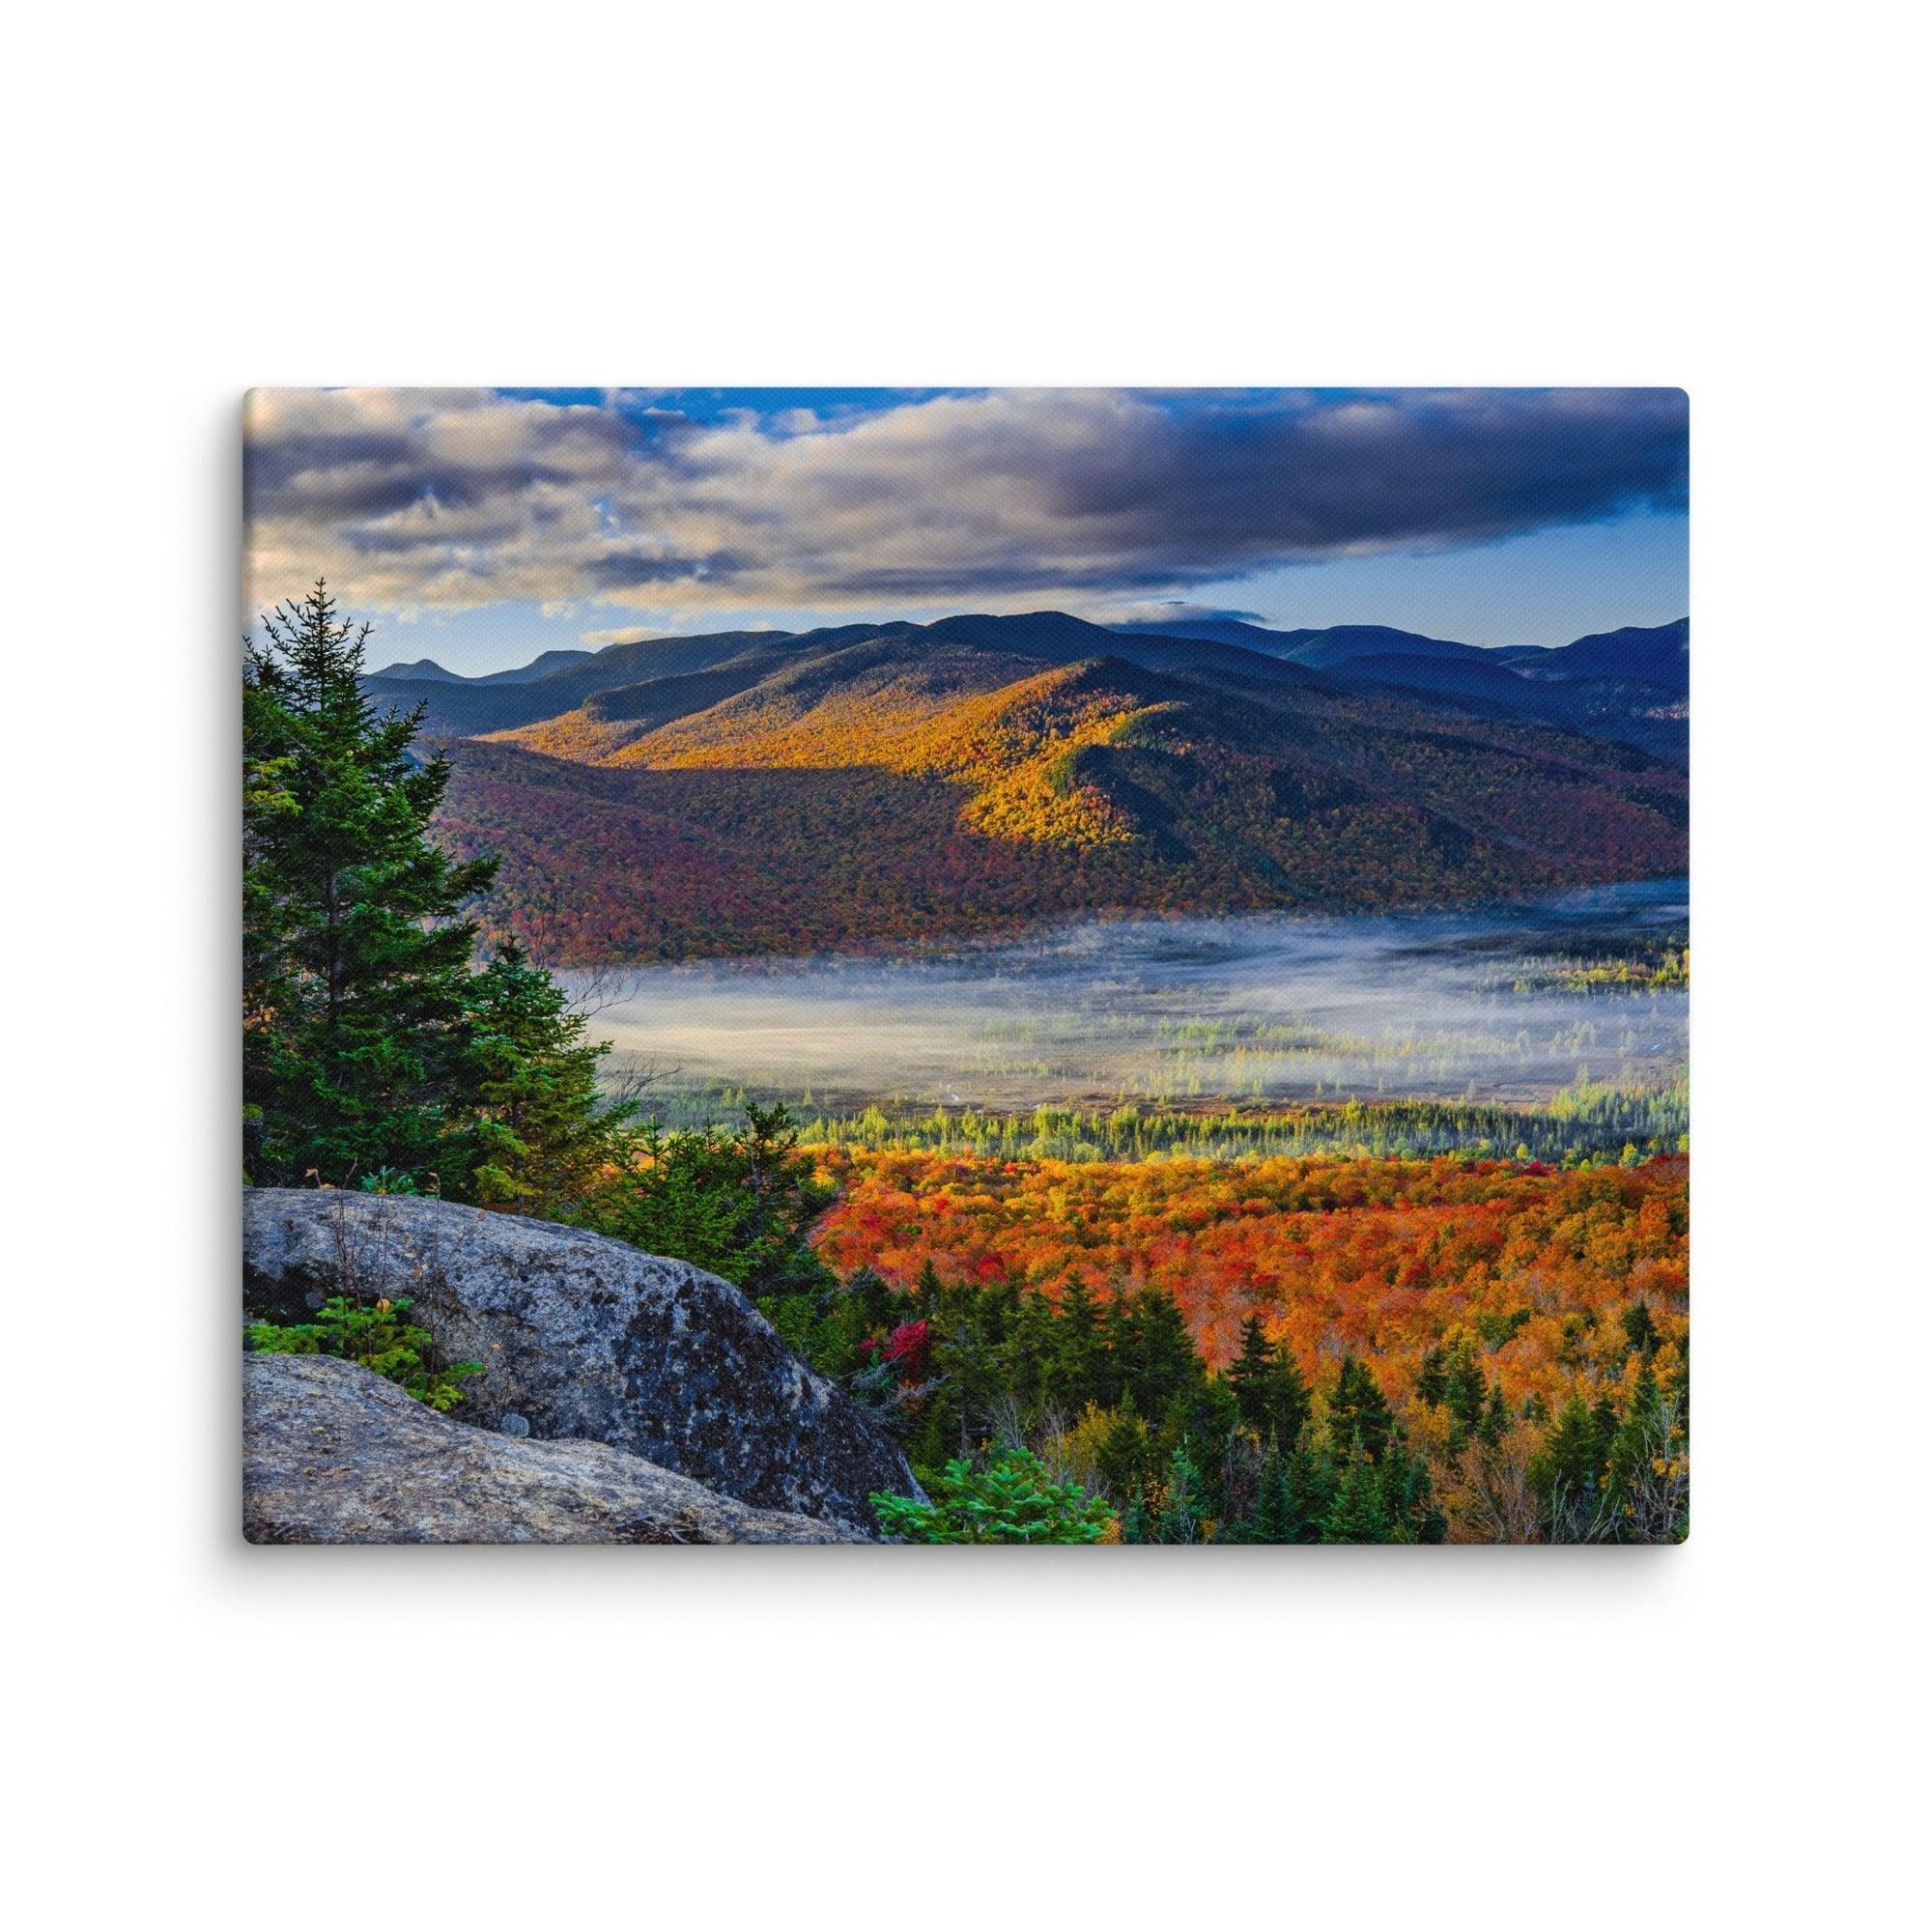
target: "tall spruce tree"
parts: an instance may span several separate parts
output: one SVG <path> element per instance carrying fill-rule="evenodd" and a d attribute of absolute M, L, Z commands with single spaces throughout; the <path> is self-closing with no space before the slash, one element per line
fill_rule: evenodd
<path fill-rule="evenodd" d="M 1397 1540 L 1397 1524 L 1389 1510 L 1376 1467 L 1358 1435 L 1351 1438 L 1348 1454 L 1340 1468 L 1334 1496 L 1321 1527 L 1321 1541 L 1326 1544 L 1382 1544 Z"/>
<path fill-rule="evenodd" d="M 1005 1383 L 1013 1400 L 1021 1423 L 1030 1429 L 1039 1423 L 1053 1400 L 1061 1321 L 1049 1297 L 1031 1290 L 1023 1294 L 1009 1330 L 1001 1345 Z"/>
<path fill-rule="evenodd" d="M 610 1046 L 584 1042 L 585 1019 L 570 1011 L 566 995 L 547 972 L 531 963 L 517 942 L 507 941 L 483 970 L 469 976 L 465 990 L 468 1037 L 464 1072 L 473 1092 L 478 1112 L 467 1134 L 469 1191 L 487 1205 L 554 1216 L 579 1210 L 619 1151 L 636 1109 L 631 1104 L 603 1108 L 597 1087 L 597 1065 Z"/>
<path fill-rule="evenodd" d="M 1315 1439 L 1315 1430 L 1309 1428 L 1284 1459 L 1283 1477 L 1288 1495 L 1288 1505 L 1297 1528 L 1293 1541 L 1305 1544 L 1321 1542 L 1321 1526 L 1334 1504 L 1339 1478 L 1334 1460 Z"/>
<path fill-rule="evenodd" d="M 1264 1433 L 1264 1389 L 1272 1363 L 1272 1352 L 1267 1343 L 1260 1316 L 1250 1313 L 1242 1322 L 1240 1349 L 1224 1373 L 1237 1398 L 1244 1425 L 1260 1434 Z"/>
<path fill-rule="evenodd" d="M 1131 1395 L 1143 1415 L 1161 1416 L 1175 1398 L 1205 1377 L 1205 1367 L 1196 1351 L 1182 1313 L 1171 1295 L 1159 1288 L 1119 1293 L 1109 1307 L 1108 1342 L 1119 1369 L 1122 1392 Z"/>
<path fill-rule="evenodd" d="M 1291 1544 L 1299 1540 L 1302 1526 L 1295 1497 L 1290 1484 L 1284 1456 L 1277 1450 L 1270 1453 L 1264 1462 L 1254 1510 L 1240 1529 L 1240 1541 L 1264 1544 Z"/>
<path fill-rule="evenodd" d="M 1241 1422 L 1264 1444 L 1271 1438 L 1285 1447 L 1293 1444 L 1307 1419 L 1310 1407 L 1309 1389 L 1297 1364 L 1286 1345 L 1267 1343 L 1259 1316 L 1250 1315 L 1243 1322 L 1240 1350 L 1226 1372 L 1226 1378 L 1238 1401 Z"/>
<path fill-rule="evenodd" d="M 1477 1361 L 1473 1344 L 1466 1338 L 1460 1342 L 1451 1356 L 1445 1380 L 1444 1405 L 1464 1435 L 1475 1430 L 1481 1419 L 1488 1391 L 1488 1387 L 1481 1364 Z"/>
<path fill-rule="evenodd" d="M 258 1183 L 298 1182 L 308 1175 L 341 1185 L 385 1169 L 421 1182 L 443 1168 L 467 1121 L 468 981 L 475 930 L 464 903 L 492 883 L 495 860 L 454 861 L 426 836 L 451 774 L 445 759 L 414 753 L 421 712 L 380 714 L 359 687 L 368 629 L 337 621 L 335 604 L 321 581 L 305 598 L 264 618 L 264 642 L 247 644 L 244 674 L 244 1092 L 247 1171 Z"/>
<path fill-rule="evenodd" d="M 1069 1273 L 1061 1291 L 1050 1386 L 1051 1397 L 1070 1413 L 1078 1413 L 1091 1401 L 1104 1406 L 1108 1392 L 1102 1369 L 1103 1340 L 1100 1329 L 1100 1310 L 1082 1274 L 1077 1269 Z"/>
<path fill-rule="evenodd" d="M 1600 1515 L 1603 1466 L 1615 1422 L 1613 1410 L 1608 1426 L 1577 1397 L 1572 1397 L 1527 1463 L 1527 1482 L 1536 1500 L 1546 1537 L 1552 1543 L 1577 1542 L 1589 1538 Z"/>
<path fill-rule="evenodd" d="M 1329 1427 L 1338 1463 L 1348 1455 L 1350 1442 L 1357 1442 L 1370 1463 L 1378 1463 L 1394 1423 L 1387 1402 L 1372 1372 L 1351 1355 L 1344 1355 L 1339 1368 L 1336 1388 L 1329 1405 Z"/>

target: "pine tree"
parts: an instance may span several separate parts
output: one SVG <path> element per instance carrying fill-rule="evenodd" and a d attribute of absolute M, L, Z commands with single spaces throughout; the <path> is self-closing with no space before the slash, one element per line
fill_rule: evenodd
<path fill-rule="evenodd" d="M 1661 1340 L 1647 1303 L 1638 1299 L 1623 1311 L 1622 1323 L 1630 1350 L 1640 1352 L 1647 1362 L 1655 1354 Z"/>
<path fill-rule="evenodd" d="M 1318 1540 L 1320 1520 L 1307 1515 L 1307 1497 L 1293 1480 L 1293 1456 L 1272 1443 L 1263 1458 L 1253 1506 L 1244 1519 L 1221 1532 L 1221 1540 L 1242 1544 L 1289 1545 Z"/>
<path fill-rule="evenodd" d="M 783 1105 L 767 1108 L 748 1102 L 745 1127 L 735 1135 L 715 1129 L 666 1134 L 652 1122 L 636 1134 L 637 1157 L 600 1185 L 585 1216 L 591 1226 L 651 1253 L 674 1256 L 721 1275 L 763 1306 L 770 1320 L 779 1302 L 799 1297 L 810 1306 L 787 1312 L 788 1333 L 801 1334 L 805 1322 L 821 1315 L 837 1290 L 836 1279 L 810 1244 L 810 1229 L 833 1200 L 835 1190 L 818 1180 L 812 1156 L 799 1148 L 797 1128 Z"/>
<path fill-rule="evenodd" d="M 857 1331 L 860 1335 L 881 1336 L 898 1324 L 910 1305 L 908 1298 L 895 1293 L 882 1275 L 869 1266 L 860 1266 L 844 1282 L 844 1293 L 853 1310 Z"/>
<path fill-rule="evenodd" d="M 1675 1541 L 1685 1533 L 1681 1495 L 1669 1473 L 1679 1445 L 1665 1399 L 1648 1364 L 1637 1375 L 1623 1415 L 1609 1442 L 1605 1456 L 1603 1531 L 1612 1540 L 1628 1542 Z"/>
<path fill-rule="evenodd" d="M 1321 1526 L 1321 1541 L 1326 1544 L 1382 1544 L 1395 1540 L 1395 1528 L 1377 1470 L 1357 1434 L 1340 1471 L 1335 1496 Z"/>
<path fill-rule="evenodd" d="M 421 1183 L 441 1170 L 468 1117 L 467 982 L 475 930 L 463 906 L 492 882 L 495 861 L 455 862 L 426 837 L 450 777 L 446 760 L 412 751 L 422 712 L 378 714 L 359 687 L 368 628 L 336 621 L 334 603 L 320 581 L 309 596 L 264 618 L 265 642 L 246 646 L 243 719 L 244 1093 L 247 1170 L 258 1183 L 296 1183 L 310 1173 L 338 1185 L 385 1169 Z"/>
<path fill-rule="evenodd" d="M 468 982 L 469 1055 L 481 1113 L 469 1135 L 473 1150 L 469 1192 L 481 1203 L 554 1217 L 574 1210 L 585 1200 L 609 1163 L 618 1156 L 633 1107 L 600 1108 L 596 1068 L 609 1044 L 584 1044 L 585 1020 L 569 1012 L 567 998 L 549 974 L 529 963 L 521 947 L 511 940 Z"/>
<path fill-rule="evenodd" d="M 1510 1417 L 1500 1381 L 1492 1385 L 1478 1433 L 1485 1445 L 1492 1448 L 1500 1444 L 1509 1428 Z"/>
<path fill-rule="evenodd" d="M 1208 1376 L 1203 1369 L 1172 1398 L 1162 1418 L 1158 1447 L 1164 1452 L 1184 1447 L 1195 1471 L 1195 1491 L 1205 1515 L 1219 1517 L 1223 1511 L 1225 1475 L 1230 1447 L 1242 1428 L 1236 1397 L 1224 1378 Z"/>
<path fill-rule="evenodd" d="M 1162 1415 L 1178 1395 L 1206 1374 L 1187 1329 L 1184 1316 L 1170 1294 L 1154 1288 L 1117 1296 L 1110 1312 L 1110 1343 L 1117 1361 L 1123 1392 L 1130 1394 L 1143 1414 Z"/>
<path fill-rule="evenodd" d="M 1599 1513 L 1601 1474 L 1607 1444 L 1599 1422 L 1579 1397 L 1570 1399 L 1527 1465 L 1527 1479 L 1543 1519 L 1545 1532 L 1552 1542 L 1580 1542 L 1588 1533 Z"/>
<path fill-rule="evenodd" d="M 1333 1460 L 1315 1440 L 1313 1430 L 1307 1430 L 1283 1460 L 1283 1481 L 1296 1531 L 1294 1541 L 1311 1545 L 1322 1540 L 1321 1527 L 1334 1506 L 1340 1479 Z"/>
<path fill-rule="evenodd" d="M 924 1319 L 929 1319 L 936 1313 L 942 1292 L 942 1285 L 931 1256 L 927 1255 L 922 1263 L 915 1291 L 919 1315 Z"/>
<path fill-rule="evenodd" d="M 1250 1315 L 1243 1322 L 1240 1350 L 1224 1378 L 1238 1401 L 1241 1423 L 1263 1442 L 1272 1436 L 1282 1443 L 1293 1443 L 1307 1418 L 1310 1405 L 1307 1384 L 1287 1345 L 1266 1343 L 1259 1317 Z"/>
<path fill-rule="evenodd" d="M 968 1281 L 943 1290 L 933 1321 L 936 1339 L 933 1358 L 942 1379 L 941 1396 L 957 1420 L 956 1454 L 968 1458 L 991 1438 L 999 1412 L 1002 1384 L 1000 1352 L 987 1331 L 985 1297 Z"/>
<path fill-rule="evenodd" d="M 1443 1404 L 1463 1432 L 1473 1432 L 1480 1422 L 1487 1392 L 1486 1379 L 1471 1343 L 1464 1339 L 1452 1353 L 1444 1382 Z"/>
<path fill-rule="evenodd" d="M 1015 1401 L 1022 1424 L 1035 1427 L 1054 1399 L 1061 1322 L 1050 1300 L 1042 1293 L 1028 1292 L 1021 1296 L 1018 1311 L 1000 1349 L 1005 1385 Z"/>
<path fill-rule="evenodd" d="M 1387 1444 L 1378 1472 L 1382 1498 L 1390 1522 L 1390 1541 L 1439 1544 L 1447 1540 L 1447 1519 L 1435 1504 L 1425 1459 L 1408 1454 L 1405 1440 L 1398 1430 Z"/>
<path fill-rule="evenodd" d="M 1225 1372 L 1225 1378 L 1236 1393 L 1244 1425 L 1260 1434 L 1264 1434 L 1265 1387 L 1273 1363 L 1273 1350 L 1267 1343 L 1260 1317 L 1252 1313 L 1243 1320 L 1239 1350 Z"/>
<path fill-rule="evenodd" d="M 1447 1390 L 1447 1360 L 1445 1350 L 1439 1345 L 1427 1351 L 1417 1378 L 1416 1392 L 1418 1399 L 1427 1406 L 1435 1406 L 1444 1403 Z"/>
<path fill-rule="evenodd" d="M 1099 1312 L 1093 1294 L 1080 1273 L 1070 1273 L 1061 1291 L 1050 1386 L 1053 1400 L 1068 1410 L 1076 1413 L 1092 1402 L 1105 1407 L 1101 1363 L 1103 1348 Z"/>
<path fill-rule="evenodd" d="M 1148 1428 L 1136 1411 L 1130 1396 L 1111 1414 L 1095 1452 L 1095 1468 L 1109 1494 L 1123 1505 L 1141 1496 L 1148 1486 L 1152 1466 L 1152 1447 Z"/>
<path fill-rule="evenodd" d="M 1366 1458 L 1373 1463 L 1379 1461 L 1393 1422 L 1386 1400 L 1372 1373 L 1352 1356 L 1345 1355 L 1340 1365 L 1336 1390 L 1329 1406 L 1329 1427 L 1339 1459 L 1345 1444 L 1358 1440 Z"/>
<path fill-rule="evenodd" d="M 1149 1540 L 1157 1544 L 1191 1545 L 1202 1541 L 1203 1515 L 1200 1473 L 1183 1446 L 1177 1447 L 1170 1458 L 1157 1507 L 1150 1523 Z"/>

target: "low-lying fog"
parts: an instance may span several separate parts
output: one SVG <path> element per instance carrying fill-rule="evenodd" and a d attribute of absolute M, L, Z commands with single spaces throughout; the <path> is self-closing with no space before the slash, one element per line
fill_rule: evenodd
<path fill-rule="evenodd" d="M 919 958 L 707 962 L 600 976 L 562 975 L 594 1013 L 593 1033 L 615 1043 L 611 1071 L 654 1067 L 664 1092 L 728 1082 L 753 1094 L 847 1106 L 871 1100 L 1005 1110 L 1117 1099 L 1281 1101 L 1357 1095 L 1538 1100 L 1579 1076 L 1665 1084 L 1685 1068 L 1687 1000 L 1681 988 L 1573 990 L 1554 981 L 1560 963 L 1644 956 L 1689 936 L 1684 880 L 1608 887 L 1510 908 L 1329 918 L 1275 916 L 1074 923 L 1018 944 L 970 947 Z"/>

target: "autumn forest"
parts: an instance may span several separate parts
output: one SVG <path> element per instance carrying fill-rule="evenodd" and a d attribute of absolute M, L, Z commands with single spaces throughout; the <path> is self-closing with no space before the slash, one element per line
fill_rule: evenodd
<path fill-rule="evenodd" d="M 1164 438 L 1200 413 L 1204 494 L 1159 509 L 1161 457 L 1114 476 L 1064 531 L 1030 471 L 929 514 L 838 582 L 802 619 L 563 632 L 573 602 L 528 606 L 560 647 L 503 652 L 486 672 L 381 659 L 325 583 L 279 605 L 247 660 L 250 1179 L 421 1196 L 588 1230 L 722 1277 L 903 1457 L 904 1478 L 870 1497 L 870 1528 L 902 1541 L 1222 1545 L 1676 1543 L 1689 1532 L 1688 620 L 1653 622 L 1474 644 L 1371 621 L 1297 629 L 1198 604 L 1069 594 L 1084 615 L 1005 589 L 991 609 L 867 587 L 912 581 L 911 557 L 963 586 L 1036 539 L 935 560 L 931 546 L 1028 502 L 1067 550 L 1025 568 L 1071 587 L 1113 519 L 1142 515 L 1169 582 L 1249 514 L 1211 480 L 1268 448 L 1264 504 L 1356 438 L 1448 438 L 1414 555 L 1494 537 L 1453 506 L 1548 502 L 1551 525 L 1629 513 L 1632 464 L 1672 506 L 1682 494 L 1682 398 L 1640 390 L 1544 403 L 1525 390 L 1488 407 L 1451 398 L 1109 403 L 1103 435 Z M 615 481 L 572 524 L 572 463 L 652 479 L 654 514 L 708 488 L 648 411 L 507 398 L 501 416 L 564 438 L 528 485 L 546 571 L 579 529 L 582 595 L 620 612 L 659 595 L 759 611 L 739 576 L 783 538 L 790 499 L 764 497 L 742 547 L 684 570 L 611 535 L 628 500 Z M 309 428 L 303 403 L 265 477 L 260 542 L 317 542 L 356 583 L 392 554 L 461 619 L 477 554 L 444 547 L 440 450 L 397 428 L 393 510 L 321 512 L 392 431 Z M 1408 447 L 1342 465 L 1301 513 L 1313 559 L 1402 553 L 1389 494 L 1438 460 Z M 415 1394 L 462 1413 L 428 1333 L 382 1352 L 344 1306 L 341 1335 L 260 1325 L 254 1346 L 403 1362 Z M 867 429 L 927 404 L 765 423 L 771 460 L 860 456 Z M 811 539 L 785 568 L 825 573 L 841 513 L 800 480 Z M 1027 422 L 1090 408 L 1074 391 L 1013 399 Z M 1602 470 L 1602 507 L 1577 510 L 1578 478 Z"/>
<path fill-rule="evenodd" d="M 501 855 L 483 921 L 547 957 L 616 1047 L 607 1069 L 653 1125 L 664 1175 L 694 1146 L 796 1177 L 809 1266 L 758 1302 L 797 1351 L 856 1392 L 903 1440 L 929 1492 L 1023 1453 L 1105 1513 L 1105 1539 L 1149 1542 L 1671 1541 L 1688 1521 L 1688 1105 L 1681 1042 L 1690 953 L 1680 885 L 1595 886 L 1681 851 L 1681 772 L 1612 740 L 1541 738 L 1452 712 L 1417 733 L 1395 695 L 1193 662 L 1032 670 L 957 637 L 927 644 L 895 636 L 752 652 L 583 699 L 574 712 L 457 743 L 442 835 L 458 856 Z M 1502 742 L 1548 799 L 1484 769 Z M 783 1108 L 776 1140 L 747 1134 L 746 1109 Z M 757 1270 L 723 1247 L 707 1261 L 755 1292 Z M 1256 726 L 1273 705 L 1296 722 L 1285 737 Z"/>

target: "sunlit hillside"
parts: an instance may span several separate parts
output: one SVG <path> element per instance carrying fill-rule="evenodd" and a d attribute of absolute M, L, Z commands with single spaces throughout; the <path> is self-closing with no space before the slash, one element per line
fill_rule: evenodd
<path fill-rule="evenodd" d="M 1105 632 L 1057 619 L 988 635 L 874 634 L 814 645 L 752 643 L 725 659 L 580 696 L 575 668 L 554 682 L 576 700 L 557 714 L 462 746 L 442 823 L 458 849 L 497 851 L 505 860 L 492 921 L 526 931 L 536 905 L 574 961 L 674 958 L 703 952 L 793 951 L 985 932 L 1071 912 L 1331 908 L 1509 895 L 1683 869 L 1687 788 L 1682 769 L 1621 744 L 1426 702 L 1414 693 L 1349 690 L 1228 646 L 1118 639 L 1125 655 L 1045 664 L 1028 652 L 1115 643 Z"/>

